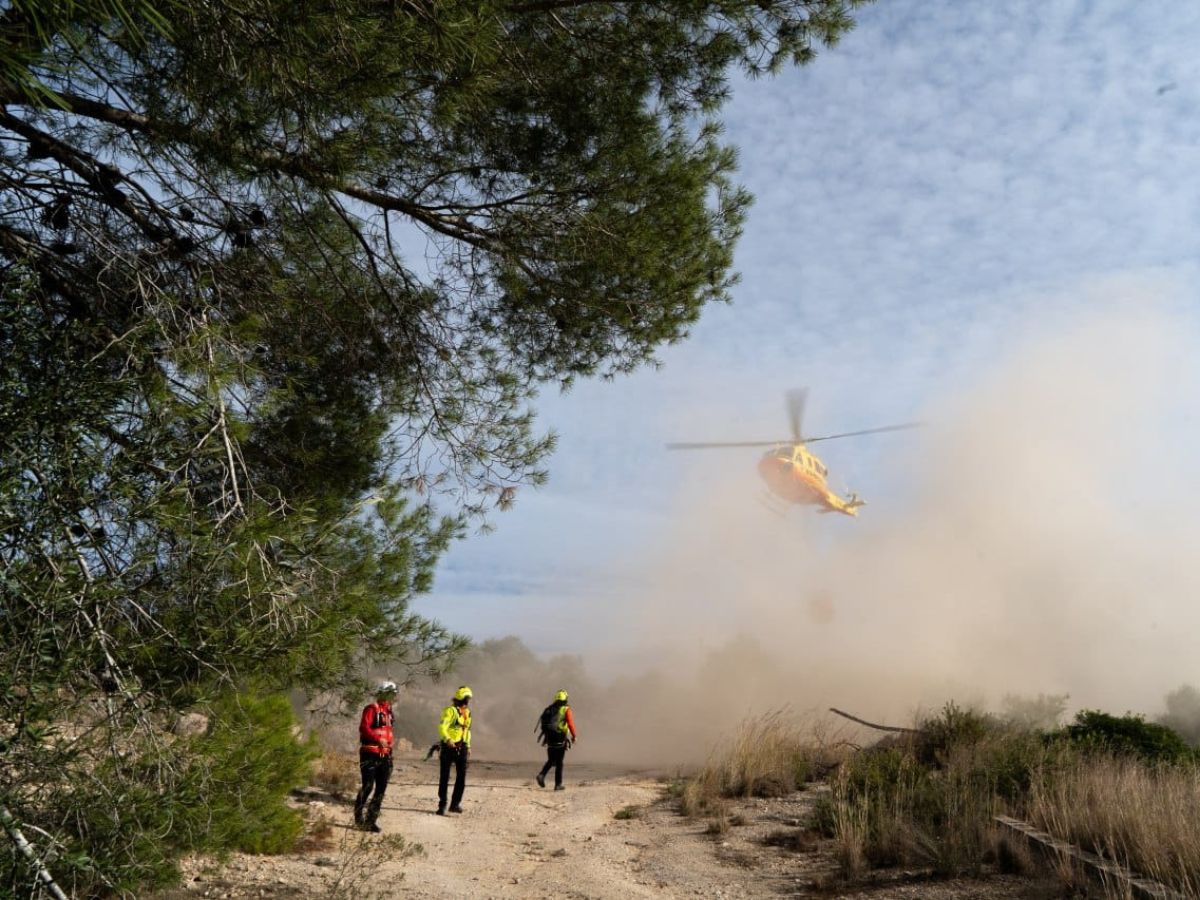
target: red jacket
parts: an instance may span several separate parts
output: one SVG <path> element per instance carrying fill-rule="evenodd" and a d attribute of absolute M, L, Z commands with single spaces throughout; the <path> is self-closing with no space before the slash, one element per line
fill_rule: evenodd
<path fill-rule="evenodd" d="M 386 701 L 375 701 L 364 708 L 360 722 L 359 730 L 360 750 L 382 756 L 391 756 L 394 740 L 393 729 L 394 717 L 390 702 Z"/>

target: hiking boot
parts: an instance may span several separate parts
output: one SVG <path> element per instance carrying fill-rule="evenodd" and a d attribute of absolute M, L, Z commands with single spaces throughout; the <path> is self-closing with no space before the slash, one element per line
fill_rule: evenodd
<path fill-rule="evenodd" d="M 451 813 L 460 814 L 463 812 L 461 806 L 454 805 L 450 806 L 448 811 Z"/>
<path fill-rule="evenodd" d="M 536 777 L 536 782 L 540 788 L 545 788 L 545 774 L 539 773 Z"/>
<path fill-rule="evenodd" d="M 379 831 L 374 827 L 380 814 L 381 805 L 381 801 L 373 799 L 367 807 L 363 816 L 363 820 L 366 830 L 370 831 L 372 830 Z"/>
<path fill-rule="evenodd" d="M 446 816 L 446 810 L 444 806 L 439 805 L 435 813 L 440 816 Z"/>
<path fill-rule="evenodd" d="M 565 789 L 564 785 L 560 784 L 556 784 L 554 788 L 555 791 L 560 791 L 565 790 Z"/>
<path fill-rule="evenodd" d="M 375 823 L 371 822 L 364 827 L 364 830 L 371 833 L 381 833 L 382 829 Z"/>

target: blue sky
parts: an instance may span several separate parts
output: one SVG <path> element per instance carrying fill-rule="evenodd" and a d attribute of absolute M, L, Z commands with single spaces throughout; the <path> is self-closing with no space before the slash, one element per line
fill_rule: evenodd
<path fill-rule="evenodd" d="M 1167 299 L 1183 329 L 1197 325 L 1191 310 L 1200 296 L 1200 4 L 1151 0 L 964 2 L 956 0 L 883 0 L 860 11 L 858 27 L 810 66 L 771 79 L 738 83 L 726 115 L 728 140 L 739 148 L 741 180 L 757 197 L 735 260 L 742 277 L 733 305 L 710 308 L 688 341 L 662 352 L 662 368 L 541 398 L 540 422 L 561 436 L 546 488 L 522 492 L 514 510 L 495 516 L 495 533 L 469 538 L 447 553 L 433 593 L 416 608 L 476 638 L 516 633 L 541 652 L 586 652 L 601 633 L 618 642 L 631 609 L 651 601 L 646 550 L 665 532 L 693 526 L 705 494 L 757 494 L 753 451 L 685 459 L 662 449 L 671 440 L 773 439 L 787 434 L 782 392 L 804 384 L 812 388 L 806 432 L 842 431 L 926 416 L 954 386 L 980 379 L 1033 333 L 1086 316 L 1113 294 Z M 909 486 L 887 459 L 907 446 L 902 434 L 819 445 L 835 487 L 852 487 L 870 500 L 863 519 L 904 502 Z M 812 553 L 832 553 L 860 522 L 795 512 Z"/>

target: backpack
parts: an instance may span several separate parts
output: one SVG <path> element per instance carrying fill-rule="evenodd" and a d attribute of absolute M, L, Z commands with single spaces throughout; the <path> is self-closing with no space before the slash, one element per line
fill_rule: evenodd
<path fill-rule="evenodd" d="M 540 729 L 539 743 L 546 745 L 564 743 L 565 739 L 562 728 L 563 715 L 562 710 L 566 708 L 555 702 L 545 708 L 540 716 L 537 728 Z"/>

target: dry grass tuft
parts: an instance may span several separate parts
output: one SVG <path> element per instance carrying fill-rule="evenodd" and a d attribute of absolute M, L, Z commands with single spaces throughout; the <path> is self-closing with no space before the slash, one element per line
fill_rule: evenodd
<path fill-rule="evenodd" d="M 804 732 L 780 710 L 766 715 L 745 720 L 731 741 L 709 763 L 705 771 L 723 796 L 746 796 L 769 797 L 785 795 L 801 787 L 821 772 L 831 767 L 834 761 L 827 747 L 811 733 Z"/>
<path fill-rule="evenodd" d="M 835 840 L 836 853 L 842 870 L 848 878 L 859 878 L 867 869 L 895 866 L 925 866 L 942 875 L 977 873 L 988 858 L 994 854 L 993 816 L 1004 807 L 995 785 L 1006 775 L 997 759 L 1006 760 L 1007 749 L 1002 744 L 985 740 L 973 745 L 950 748 L 944 755 L 941 767 L 930 768 L 920 762 L 910 748 L 896 747 L 862 754 L 840 770 L 833 781 L 831 795 L 819 810 L 820 827 Z"/>
<path fill-rule="evenodd" d="M 992 828 L 988 853 L 1001 873 L 1008 874 L 1027 875 L 1038 871 L 1040 866 L 1027 839 L 1013 836 L 1007 829 Z"/>
<path fill-rule="evenodd" d="M 297 842 L 292 851 L 298 854 L 312 854 L 329 850 L 334 846 L 333 835 L 333 827 L 331 822 L 325 815 L 318 815 L 306 824 L 305 832 Z"/>
<path fill-rule="evenodd" d="M 1030 819 L 1038 828 L 1116 861 L 1139 874 L 1157 880 L 1188 896 L 1200 896 L 1200 769 L 1195 766 L 1155 766 L 1127 758 L 1092 758 L 1062 770 L 1041 772 L 1034 785 Z"/>
<path fill-rule="evenodd" d="M 683 799 L 686 814 L 706 811 L 705 805 L 720 797 L 774 797 L 788 794 L 832 770 L 846 753 L 837 747 L 845 742 L 825 740 L 819 729 L 803 730 L 780 710 L 765 715 L 745 720 L 731 740 L 716 750 L 702 771 L 684 786 Z"/>
<path fill-rule="evenodd" d="M 833 838 L 842 876 L 857 879 L 869 869 L 896 866 L 927 868 L 940 875 L 976 874 L 989 862 L 1008 872 L 1030 872 L 1046 861 L 1025 846 L 997 835 L 993 817 L 1003 812 L 1025 819 L 1052 835 L 1117 862 L 1141 876 L 1154 879 L 1187 896 L 1200 896 L 1200 766 L 1187 758 L 1149 762 L 1127 753 L 1115 754 L 1097 742 L 1072 743 L 1068 734 L 1052 740 L 993 722 L 981 714 L 949 704 L 939 716 L 926 721 L 913 741 L 890 743 L 856 755 L 838 770 L 829 796 L 818 804 L 817 822 L 823 833 Z M 1050 860 L 1064 889 L 1085 884 L 1087 877 L 1070 858 Z"/>
<path fill-rule="evenodd" d="M 722 810 L 711 817 L 704 833 L 711 836 L 720 836 L 726 834 L 730 828 L 730 819 L 725 810 Z"/>
<path fill-rule="evenodd" d="M 334 750 L 326 750 L 313 766 L 311 781 L 313 785 L 321 788 L 338 798 L 356 794 L 361 784 L 361 777 L 357 758 Z"/>
<path fill-rule="evenodd" d="M 765 715 L 745 720 L 731 739 L 715 751 L 703 769 L 671 794 L 679 797 L 681 813 L 688 816 L 709 816 L 712 820 L 708 834 L 724 834 L 733 822 L 729 814 L 728 798 L 782 796 L 802 788 L 810 781 L 827 773 L 845 756 L 844 742 L 825 739 L 822 730 L 814 727 L 804 730 L 780 710 Z"/>

